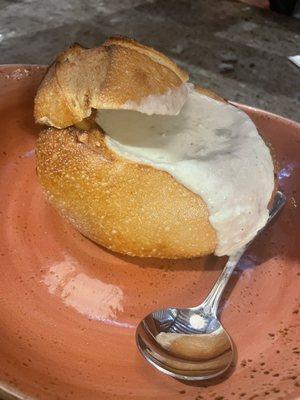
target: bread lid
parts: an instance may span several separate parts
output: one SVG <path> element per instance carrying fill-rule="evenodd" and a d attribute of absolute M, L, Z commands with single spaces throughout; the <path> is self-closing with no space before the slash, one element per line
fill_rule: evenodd
<path fill-rule="evenodd" d="M 119 37 L 114 37 L 107 40 L 103 45 L 88 50 L 77 44 L 73 45 L 59 56 L 49 68 L 38 90 L 35 100 L 34 114 L 36 122 L 60 128 L 64 128 L 77 123 L 90 116 L 93 109 L 130 109 L 150 114 L 165 114 L 174 115 L 179 112 L 185 101 L 189 91 L 188 74 L 182 70 L 166 56 L 155 50 L 127 38 Z"/>

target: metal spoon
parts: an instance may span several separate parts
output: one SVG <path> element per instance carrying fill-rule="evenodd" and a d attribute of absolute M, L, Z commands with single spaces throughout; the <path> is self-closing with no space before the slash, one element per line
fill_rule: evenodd
<path fill-rule="evenodd" d="M 136 342 L 141 353 L 149 363 L 162 372 L 178 379 L 187 380 L 204 380 L 218 376 L 227 370 L 233 361 L 234 351 L 232 340 L 217 318 L 218 306 L 223 292 L 235 268 L 250 243 L 229 258 L 223 270 L 211 291 L 203 303 L 196 307 L 180 309 L 176 308 L 169 308 L 151 313 L 141 321 L 136 330 Z M 285 204 L 286 196 L 278 190 L 276 194 L 267 224 L 260 232 L 265 228 Z"/>

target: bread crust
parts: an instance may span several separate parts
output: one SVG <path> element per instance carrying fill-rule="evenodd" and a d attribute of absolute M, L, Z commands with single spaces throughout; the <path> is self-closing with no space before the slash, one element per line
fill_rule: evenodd
<path fill-rule="evenodd" d="M 106 146 L 104 133 L 97 128 L 88 132 L 73 128 L 62 129 L 49 128 L 41 132 L 37 144 L 37 171 L 39 180 L 50 203 L 84 235 L 97 243 L 117 252 L 133 256 L 168 258 L 190 258 L 213 253 L 217 242 L 216 233 L 210 224 L 207 206 L 201 198 L 187 189 L 166 172 L 154 168 L 129 161 L 117 155 Z"/>

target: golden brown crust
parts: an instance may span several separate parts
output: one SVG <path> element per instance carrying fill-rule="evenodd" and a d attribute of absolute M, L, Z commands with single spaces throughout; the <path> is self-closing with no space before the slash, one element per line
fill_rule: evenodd
<path fill-rule="evenodd" d="M 178 88 L 188 79 L 188 75 L 162 54 L 152 49 L 125 38 L 110 38 L 104 45 L 91 49 L 85 49 L 77 44 L 73 46 L 59 56 L 49 69 L 37 92 L 34 113 L 36 122 L 46 124 L 60 128 L 70 126 L 89 116 L 92 109 L 110 108 L 115 109 L 121 108 L 127 101 L 139 104 L 141 100 L 150 95 L 160 95 L 165 93 L 170 89 Z"/>
<path fill-rule="evenodd" d="M 105 41 L 103 45 L 107 47 L 115 45 L 128 48 L 136 51 L 149 57 L 154 61 L 168 68 L 174 72 L 178 76 L 179 76 L 182 82 L 186 82 L 189 77 L 187 72 L 178 67 L 175 63 L 166 56 L 153 48 L 143 45 L 131 39 L 125 37 L 119 36 L 114 36 Z"/>
<path fill-rule="evenodd" d="M 35 100 L 34 116 L 36 121 L 61 128 L 72 125 L 87 117 L 91 114 L 92 105 L 99 94 L 100 88 L 104 82 L 106 77 L 106 72 L 109 61 L 107 52 L 103 48 L 91 49 L 85 49 L 79 45 L 75 45 L 60 55 L 50 68 L 47 73 L 38 90 Z"/>
<path fill-rule="evenodd" d="M 94 241 L 112 250 L 125 254 L 146 257 L 175 258 L 188 258 L 213 253 L 216 246 L 216 233 L 209 223 L 207 206 L 199 196 L 191 192 L 180 184 L 169 174 L 151 167 L 127 161 L 114 153 L 106 146 L 103 134 L 98 130 L 93 130 L 88 133 L 74 128 L 59 130 L 50 128 L 41 132 L 37 145 L 37 170 L 39 179 L 50 202 L 82 233 Z"/>

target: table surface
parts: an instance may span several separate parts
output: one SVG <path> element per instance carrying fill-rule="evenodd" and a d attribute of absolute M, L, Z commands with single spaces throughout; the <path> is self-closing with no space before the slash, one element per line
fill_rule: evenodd
<path fill-rule="evenodd" d="M 289 62 L 288 57 L 300 53 L 300 21 L 271 11 L 252 7 L 242 3 L 228 0 L 189 0 L 185 1 L 163 0 L 152 1 L 138 0 L 91 0 L 87 2 L 80 0 L 0 0 L 0 63 L 19 63 L 48 64 L 58 52 L 75 41 L 90 47 L 99 44 L 107 37 L 116 34 L 126 35 L 164 52 L 189 71 L 192 80 L 219 93 L 223 97 L 274 112 L 298 121 L 300 120 L 300 69 Z"/>

